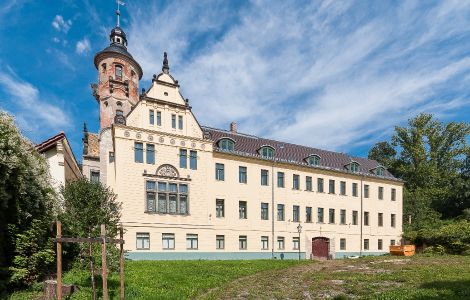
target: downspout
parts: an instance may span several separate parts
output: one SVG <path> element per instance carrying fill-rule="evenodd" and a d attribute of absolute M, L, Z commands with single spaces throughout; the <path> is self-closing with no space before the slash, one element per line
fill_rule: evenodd
<path fill-rule="evenodd" d="M 275 244 L 274 237 L 274 209 L 275 211 L 274 202 L 274 167 L 275 161 L 273 157 L 272 170 L 272 178 L 271 182 L 272 188 L 272 199 L 271 204 L 272 202 L 271 209 L 271 214 L 272 240 L 272 259 L 274 259 L 274 248 Z"/>
<path fill-rule="evenodd" d="M 363 184 L 363 180 L 364 176 L 361 176 L 361 195 L 360 199 L 361 201 L 360 220 L 360 252 L 359 257 L 362 257 L 363 243 L 363 205 L 363 191 L 364 189 Z"/>

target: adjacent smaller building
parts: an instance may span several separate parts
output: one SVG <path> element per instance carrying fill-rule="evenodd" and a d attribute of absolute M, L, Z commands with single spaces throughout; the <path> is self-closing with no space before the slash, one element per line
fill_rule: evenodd
<path fill-rule="evenodd" d="M 82 173 L 68 141 L 64 132 L 60 132 L 60 133 L 44 141 L 36 146 L 36 150 L 44 156 L 48 162 L 50 174 L 52 178 L 52 183 L 55 190 L 59 192 L 61 186 L 68 182 L 82 177 Z"/>

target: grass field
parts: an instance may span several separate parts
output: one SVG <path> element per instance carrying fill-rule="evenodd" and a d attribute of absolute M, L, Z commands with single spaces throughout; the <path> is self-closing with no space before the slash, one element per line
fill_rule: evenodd
<path fill-rule="evenodd" d="M 242 261 L 140 261 L 126 262 L 126 299 L 186 299 L 190 298 L 211 299 L 318 299 L 326 298 L 345 299 L 470 299 L 470 256 L 435 256 L 431 257 L 417 256 L 410 258 L 382 256 L 348 260 L 339 260 L 319 262 L 304 261 L 300 263 L 296 261 L 272 261 L 268 260 Z M 80 290 L 71 299 L 91 299 L 91 293 L 89 275 L 85 272 L 68 272 L 63 281 L 80 285 Z M 119 279 L 117 274 L 113 274 L 108 282 L 110 299 L 119 299 Z M 40 293 L 24 292 L 14 294 L 11 299 L 39 299 Z"/>

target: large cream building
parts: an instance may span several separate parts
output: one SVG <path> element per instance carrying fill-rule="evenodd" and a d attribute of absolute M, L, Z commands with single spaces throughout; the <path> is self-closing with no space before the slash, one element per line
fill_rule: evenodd
<path fill-rule="evenodd" d="M 402 231 L 402 199 L 403 183 L 375 161 L 342 154 L 258 137 L 238 132 L 235 123 L 230 124 L 229 131 L 201 126 L 192 111 L 189 101 L 181 95 L 179 83 L 171 74 L 166 53 L 163 62 L 162 72 L 154 76 L 150 87 L 139 94 L 138 85 L 143 73 L 141 67 L 127 50 L 127 37 L 119 26 L 111 31 L 110 46 L 97 53 L 94 60 L 98 73 L 98 83 L 91 86 L 100 109 L 100 130 L 97 134 L 85 132 L 84 142 L 83 171 L 85 176 L 97 179 L 114 190 L 122 204 L 122 223 L 125 229 L 125 248 L 130 259 L 224 259 L 279 258 L 339 258 L 352 255 L 375 255 L 388 252 L 389 245 L 400 243 Z"/>

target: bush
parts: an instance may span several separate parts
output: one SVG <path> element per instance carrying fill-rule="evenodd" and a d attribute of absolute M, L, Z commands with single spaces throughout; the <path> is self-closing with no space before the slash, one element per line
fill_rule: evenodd
<path fill-rule="evenodd" d="M 423 252 L 424 254 L 439 255 L 444 255 L 446 251 L 444 247 L 440 245 L 435 245 L 437 246 L 431 246 L 426 248 Z"/>

